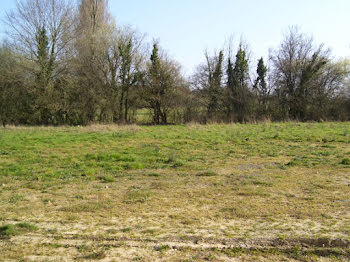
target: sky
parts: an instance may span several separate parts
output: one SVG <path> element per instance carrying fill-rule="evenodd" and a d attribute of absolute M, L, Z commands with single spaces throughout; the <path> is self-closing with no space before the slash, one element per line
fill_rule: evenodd
<path fill-rule="evenodd" d="M 336 57 L 350 57 L 350 0 L 109 0 L 110 10 L 117 23 L 131 25 L 142 33 L 147 33 L 147 40 L 158 39 L 162 48 L 168 52 L 170 56 L 181 63 L 186 74 L 190 74 L 198 64 L 204 61 L 204 50 L 211 52 L 218 50 L 232 37 L 235 44 L 242 38 L 247 42 L 252 53 L 251 58 L 253 63 L 260 57 L 267 57 L 269 48 L 277 48 L 289 26 L 299 25 L 302 32 L 313 36 L 316 43 L 323 43 L 332 50 L 332 54 Z M 15 7 L 15 0 L 1 0 L 0 17 L 4 17 L 5 12 Z M 0 32 L 3 33 L 4 27 L 0 24 Z"/>

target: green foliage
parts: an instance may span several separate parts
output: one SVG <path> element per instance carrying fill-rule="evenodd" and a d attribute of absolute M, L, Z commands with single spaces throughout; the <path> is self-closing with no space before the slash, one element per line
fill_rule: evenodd
<path fill-rule="evenodd" d="M 142 94 L 144 100 L 152 115 L 152 123 L 157 125 L 162 124 L 168 124 L 168 117 L 170 109 L 175 106 L 178 98 L 181 97 L 180 91 L 186 89 L 183 78 L 180 72 L 180 69 L 178 65 L 163 54 L 161 56 L 159 49 L 158 44 L 154 43 L 150 63 L 145 74 L 145 81 Z"/>
<path fill-rule="evenodd" d="M 157 77 L 158 74 L 160 69 L 160 64 L 159 51 L 158 44 L 154 43 L 153 46 L 152 54 L 150 59 L 151 59 L 152 64 L 151 71 L 153 77 Z"/>
<path fill-rule="evenodd" d="M 159 53 L 158 44 L 154 43 L 151 58 L 151 65 L 149 70 L 150 78 L 149 95 L 148 93 L 149 99 L 149 103 L 151 108 L 153 112 L 153 123 L 156 124 L 161 124 L 159 123 L 167 124 L 166 111 L 162 111 L 162 97 L 165 95 L 166 87 L 162 81 L 162 74 L 161 61 L 159 57 Z"/>
<path fill-rule="evenodd" d="M 266 80 L 268 70 L 264 63 L 264 62 L 263 58 L 260 58 L 258 63 L 257 70 L 257 78 L 254 84 L 254 88 L 257 92 L 260 105 L 261 114 L 267 116 L 268 111 L 267 113 L 268 107 L 267 109 L 270 92 L 269 87 L 268 89 L 267 78 Z"/>
<path fill-rule="evenodd" d="M 258 87 L 260 91 L 261 89 L 261 93 L 266 94 L 267 85 L 266 80 L 267 71 L 267 67 L 265 66 L 263 58 L 261 58 L 258 63 L 257 72 L 258 76 L 256 81 L 257 89 Z"/>
<path fill-rule="evenodd" d="M 39 70 L 40 70 L 38 74 L 37 75 L 38 81 L 44 83 L 42 84 L 47 84 L 48 78 L 50 76 L 52 68 L 52 60 L 49 61 L 49 56 L 48 52 L 49 44 L 46 28 L 44 26 L 38 29 L 40 30 L 37 33 L 36 39 L 37 45 L 37 62 L 40 68 Z"/>
<path fill-rule="evenodd" d="M 209 88 L 208 92 L 209 96 L 208 113 L 209 120 L 217 117 L 216 114 L 218 112 L 221 98 L 222 94 L 222 87 L 223 69 L 222 71 L 224 55 L 223 52 L 224 51 L 220 51 L 218 57 L 216 62 L 215 60 L 214 68 L 213 72 L 209 72 Z"/>
<path fill-rule="evenodd" d="M 228 93 L 227 102 L 228 114 L 231 120 L 237 121 L 242 123 L 248 120 L 248 112 L 250 100 L 250 92 L 248 87 L 249 75 L 249 71 L 247 55 L 241 43 L 237 52 L 235 64 L 233 66 L 230 57 L 228 61 L 227 78 L 227 87 Z"/>

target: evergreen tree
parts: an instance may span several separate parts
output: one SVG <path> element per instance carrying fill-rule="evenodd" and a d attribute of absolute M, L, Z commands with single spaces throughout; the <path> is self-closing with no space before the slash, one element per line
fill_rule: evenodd
<path fill-rule="evenodd" d="M 54 103 L 51 90 L 50 88 L 52 83 L 52 69 L 53 63 L 50 58 L 49 53 L 49 42 L 46 29 L 43 25 L 38 32 L 36 38 L 37 47 L 36 58 L 36 63 L 38 67 L 37 74 L 36 72 L 35 88 L 33 91 L 35 102 L 32 106 L 34 110 L 34 122 L 40 123 L 49 124 L 54 114 L 50 107 L 52 107 Z"/>
<path fill-rule="evenodd" d="M 223 60 L 224 56 L 222 51 L 220 51 L 215 67 L 213 72 L 209 78 L 209 95 L 208 114 L 209 118 L 213 118 L 219 109 L 219 105 L 221 96 L 221 86 L 223 73 L 222 68 Z"/>
<path fill-rule="evenodd" d="M 166 54 L 160 55 L 158 45 L 154 43 L 150 62 L 148 66 L 146 82 L 143 89 L 145 91 L 142 95 L 143 99 L 147 103 L 147 107 L 152 110 L 153 116 L 153 124 L 168 124 L 168 114 L 171 109 L 176 107 L 179 98 L 179 94 L 184 86 L 184 80 L 181 75 L 179 65 L 172 60 L 166 57 Z"/>
<path fill-rule="evenodd" d="M 228 58 L 227 71 L 227 87 L 232 88 L 233 88 L 235 83 L 234 70 L 233 64 L 231 58 L 231 57 Z"/>
<path fill-rule="evenodd" d="M 263 58 L 262 58 L 258 60 L 257 72 L 258 76 L 255 82 L 254 87 L 257 91 L 259 98 L 260 105 L 262 108 L 262 113 L 266 115 L 267 109 L 267 105 L 269 93 L 268 86 L 266 81 L 267 71 L 267 67 L 265 66 Z"/>
<path fill-rule="evenodd" d="M 230 118 L 240 122 L 244 122 L 247 116 L 249 105 L 248 106 L 250 96 L 248 83 L 249 77 L 249 71 L 248 60 L 246 57 L 246 52 L 240 44 L 239 50 L 236 55 L 236 59 L 234 67 L 230 58 L 228 59 L 227 74 L 227 87 L 229 95 L 229 99 L 228 106 L 229 110 Z"/>
<path fill-rule="evenodd" d="M 225 90 L 227 95 L 225 98 L 225 104 L 226 112 L 228 120 L 232 120 L 232 116 L 234 111 L 233 104 L 234 106 L 233 99 L 233 95 L 235 87 L 234 67 L 231 57 L 229 56 L 227 63 L 227 68 L 226 73 L 227 77 L 226 90 Z"/>
<path fill-rule="evenodd" d="M 246 53 L 242 48 L 241 46 L 240 46 L 236 56 L 236 60 L 234 70 L 234 80 L 237 90 L 244 90 L 248 88 L 249 71 L 248 60 L 246 57 Z"/>
<path fill-rule="evenodd" d="M 49 65 L 48 46 L 49 44 L 47 34 L 45 27 L 41 27 L 39 31 L 38 30 L 36 38 L 37 46 L 37 57 L 36 61 L 39 67 L 39 69 L 37 75 L 38 80 L 41 84 L 46 85 L 47 85 L 48 80 L 51 69 L 51 65 Z"/>
<path fill-rule="evenodd" d="M 165 93 L 163 92 L 165 91 L 162 85 L 161 78 L 161 61 L 159 57 L 159 52 L 158 45 L 155 43 L 153 46 L 151 57 L 150 77 L 151 83 L 149 98 L 151 103 L 151 107 L 153 108 L 153 121 L 156 125 L 161 123 L 165 124 L 167 123 L 166 114 L 163 113 L 161 109 L 161 100 Z"/>
<path fill-rule="evenodd" d="M 160 67 L 160 62 L 158 45 L 155 43 L 153 46 L 152 55 L 151 53 L 151 58 L 150 58 L 152 63 L 151 67 L 151 71 L 152 77 L 157 78 L 158 75 L 159 77 Z"/>

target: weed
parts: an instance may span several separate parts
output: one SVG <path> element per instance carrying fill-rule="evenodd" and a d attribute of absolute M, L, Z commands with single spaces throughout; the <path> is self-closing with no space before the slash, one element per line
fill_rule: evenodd
<path fill-rule="evenodd" d="M 288 161 L 287 166 L 293 167 L 294 166 L 304 166 L 309 167 L 310 165 L 310 159 L 306 156 L 300 156 L 293 158 L 289 163 Z"/>
<path fill-rule="evenodd" d="M 131 232 L 131 228 L 127 227 L 129 228 L 122 228 L 120 231 L 124 233 L 126 233 Z"/>
<path fill-rule="evenodd" d="M 111 183 L 115 182 L 115 181 L 114 177 L 113 177 L 109 175 L 105 175 L 98 178 L 104 183 Z"/>
<path fill-rule="evenodd" d="M 265 181 L 255 180 L 253 180 L 252 183 L 254 185 L 261 186 L 272 187 L 273 185 L 273 183 Z"/>
<path fill-rule="evenodd" d="M 25 198 L 25 196 L 23 195 L 13 195 L 15 196 L 11 196 L 9 200 L 9 203 L 15 204 L 19 202 L 20 201 L 24 200 Z"/>
<path fill-rule="evenodd" d="M 152 177 L 161 177 L 162 175 L 158 173 L 150 173 L 148 174 L 147 175 L 147 176 Z"/>
<path fill-rule="evenodd" d="M 298 260 L 301 259 L 302 255 L 302 251 L 300 246 L 297 246 L 293 247 L 291 251 L 291 255 L 293 258 Z"/>
<path fill-rule="evenodd" d="M 135 133 L 136 132 L 122 131 L 118 131 L 120 132 L 116 132 L 112 133 L 112 137 L 115 138 L 128 138 L 132 137 Z"/>
<path fill-rule="evenodd" d="M 97 211 L 106 210 L 110 210 L 112 207 L 111 203 L 107 201 L 103 201 L 96 202 L 98 201 L 94 202 L 85 202 L 68 206 L 60 208 L 60 211 L 78 213 L 85 212 L 89 212 L 93 213 Z"/>
<path fill-rule="evenodd" d="M 124 203 L 129 204 L 141 203 L 145 203 L 148 199 L 150 197 L 151 193 L 149 190 L 145 189 L 133 189 L 129 191 L 128 191 L 125 196 L 124 199 Z"/>
<path fill-rule="evenodd" d="M 244 252 L 245 251 L 241 248 L 230 248 L 226 249 L 223 249 L 223 251 L 221 251 L 229 257 L 233 258 L 241 256 Z"/>
<path fill-rule="evenodd" d="M 0 238 L 10 238 L 10 237 L 18 235 L 27 233 L 28 232 L 32 232 L 38 230 L 38 229 L 35 225 L 31 225 L 33 224 L 22 222 L 24 223 L 13 224 L 15 225 L 9 224 L 5 225 L 0 227 Z"/>
<path fill-rule="evenodd" d="M 161 245 L 159 246 L 155 246 L 154 249 L 155 251 L 162 252 L 167 250 L 171 248 L 167 245 Z"/>
<path fill-rule="evenodd" d="M 344 158 L 341 162 L 342 165 L 350 165 L 350 158 Z"/>
<path fill-rule="evenodd" d="M 218 176 L 216 175 L 218 174 L 213 171 L 207 170 L 209 171 L 204 171 L 196 174 L 196 176 L 201 177 L 209 177 Z"/>
<path fill-rule="evenodd" d="M 83 257 L 84 259 L 91 260 L 100 260 L 106 258 L 106 254 L 104 250 L 100 250 L 98 251 L 94 251 L 91 253 Z"/>

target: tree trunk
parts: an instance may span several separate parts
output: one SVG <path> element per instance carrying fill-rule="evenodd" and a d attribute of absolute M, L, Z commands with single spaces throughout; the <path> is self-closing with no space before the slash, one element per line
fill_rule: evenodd
<path fill-rule="evenodd" d="M 123 86 L 122 88 L 121 95 L 119 105 L 119 121 L 122 121 L 123 119 L 123 109 L 124 95 L 125 91 Z"/>
<path fill-rule="evenodd" d="M 128 100 L 129 94 L 129 86 L 126 90 L 125 104 L 124 107 L 125 105 L 124 118 L 125 123 L 129 122 L 128 121 L 128 116 L 129 104 L 128 106 L 129 98 Z"/>

